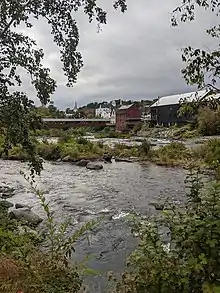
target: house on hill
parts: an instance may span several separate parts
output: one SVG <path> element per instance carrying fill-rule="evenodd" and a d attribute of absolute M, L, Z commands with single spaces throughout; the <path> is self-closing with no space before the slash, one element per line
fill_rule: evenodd
<path fill-rule="evenodd" d="M 112 107 L 106 107 L 102 108 L 101 104 L 100 107 L 96 109 L 95 110 L 95 116 L 98 117 L 105 119 L 109 119 L 110 121 L 110 123 L 115 124 L 115 109 Z"/>
<path fill-rule="evenodd" d="M 132 128 L 138 123 L 141 121 L 141 112 L 138 106 L 139 105 L 131 104 L 129 105 L 123 105 L 117 110 L 116 115 L 116 131 L 122 132 L 128 130 L 126 129 Z"/>
<path fill-rule="evenodd" d="M 183 124 L 188 122 L 192 120 L 192 117 L 189 112 L 184 115 L 180 116 L 178 114 L 178 109 L 179 111 L 181 105 L 181 101 L 185 100 L 189 102 L 193 102 L 193 101 L 206 99 L 210 94 L 210 91 L 205 90 L 201 90 L 201 91 L 186 93 L 167 96 L 164 96 L 160 98 L 154 103 L 150 106 L 151 122 L 154 124 L 162 125 L 167 126 L 174 124 Z"/>

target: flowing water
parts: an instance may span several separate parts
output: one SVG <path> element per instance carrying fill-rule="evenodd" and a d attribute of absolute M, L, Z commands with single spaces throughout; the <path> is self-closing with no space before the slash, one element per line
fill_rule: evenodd
<path fill-rule="evenodd" d="M 73 229 L 89 220 L 103 216 L 102 222 L 93 232 L 90 238 L 90 246 L 86 240 L 79 241 L 76 246 L 76 256 L 80 259 L 89 253 L 92 257 L 87 263 L 95 270 L 102 272 L 103 276 L 93 280 L 93 290 L 89 292 L 104 292 L 102 280 L 106 272 L 111 271 L 120 273 L 124 267 L 126 257 L 136 245 L 136 239 L 132 237 L 126 218 L 127 215 L 135 212 L 147 215 L 154 213 L 154 207 L 148 204 L 153 202 L 157 202 L 160 197 L 162 200 L 169 199 L 173 201 L 181 201 L 184 196 L 184 185 L 185 171 L 181 169 L 176 169 L 160 167 L 152 165 L 143 165 L 136 163 L 117 163 L 113 162 L 112 164 L 104 164 L 104 169 L 100 171 L 90 171 L 85 168 L 78 167 L 74 165 L 61 163 L 45 163 L 45 168 L 41 175 L 37 180 L 40 188 L 44 190 L 47 198 L 50 201 L 51 209 L 55 211 L 57 221 L 61 221 L 66 217 L 70 217 Z M 9 161 L 0 161 L 0 185 L 5 183 L 15 188 L 16 193 L 10 200 L 11 202 L 27 204 L 33 207 L 33 211 L 43 217 L 44 215 L 38 201 L 32 191 L 29 185 L 20 174 L 19 171 L 27 167 L 24 163 Z"/>

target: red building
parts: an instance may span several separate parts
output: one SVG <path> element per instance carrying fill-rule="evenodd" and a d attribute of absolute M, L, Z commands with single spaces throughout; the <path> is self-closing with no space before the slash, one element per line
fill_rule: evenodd
<path fill-rule="evenodd" d="M 129 104 L 131 105 L 124 105 L 119 108 L 116 113 L 116 131 L 117 131 L 121 132 L 126 130 L 129 128 L 131 128 L 141 121 L 141 112 L 138 106 L 134 104 Z"/>

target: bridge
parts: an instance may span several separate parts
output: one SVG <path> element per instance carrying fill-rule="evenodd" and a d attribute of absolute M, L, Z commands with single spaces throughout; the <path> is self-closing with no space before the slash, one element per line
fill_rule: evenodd
<path fill-rule="evenodd" d="M 45 128 L 60 128 L 66 130 L 64 129 L 79 127 L 87 127 L 89 126 L 94 127 L 99 126 L 103 127 L 108 126 L 112 126 L 114 125 L 110 123 L 110 119 L 97 118 L 89 119 L 80 119 L 62 118 L 42 118 Z"/>

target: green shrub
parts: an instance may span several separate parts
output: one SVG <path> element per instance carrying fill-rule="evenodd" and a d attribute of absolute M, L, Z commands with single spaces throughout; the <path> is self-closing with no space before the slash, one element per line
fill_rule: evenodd
<path fill-rule="evenodd" d="M 91 147 L 92 143 L 90 141 L 82 137 L 80 137 L 76 139 L 76 142 L 77 144 L 90 145 Z"/>
<path fill-rule="evenodd" d="M 75 160 L 79 158 L 80 154 L 80 152 L 77 146 L 75 145 L 64 145 L 63 147 L 62 145 L 61 152 L 61 158 L 63 158 L 67 156 L 69 156 L 73 159 Z"/>
<path fill-rule="evenodd" d="M 159 148 L 155 150 L 151 150 L 149 158 L 153 161 L 159 164 L 176 165 L 180 165 L 186 163 L 186 162 L 191 160 L 191 154 L 190 152 L 184 144 L 179 142 L 173 142 L 165 146 L 159 147 Z"/>
<path fill-rule="evenodd" d="M 198 123 L 198 130 L 200 134 L 209 136 L 212 135 L 216 135 L 220 134 L 220 111 L 219 109 L 215 111 L 210 109 L 211 108 L 201 108 L 198 113 L 197 121 Z"/>
<path fill-rule="evenodd" d="M 215 168 L 219 166 L 220 164 L 220 139 L 212 139 L 210 140 L 202 145 L 202 146 L 196 148 L 194 152 L 194 156 L 203 160 L 208 166 L 208 167 Z"/>
<path fill-rule="evenodd" d="M 24 149 L 20 146 L 15 146 L 11 148 L 8 153 L 7 158 L 7 159 L 12 160 L 22 160 L 20 161 L 24 160 L 25 161 L 29 159 L 28 155 L 27 154 Z"/>
<path fill-rule="evenodd" d="M 151 145 L 147 140 L 143 140 L 140 146 L 139 145 L 139 149 L 140 155 L 144 156 L 148 156 L 149 153 L 151 149 Z"/>
<path fill-rule="evenodd" d="M 137 124 L 133 127 L 133 128 L 132 132 L 136 134 L 138 132 L 142 129 L 142 127 L 143 123 L 141 122 Z"/>
<path fill-rule="evenodd" d="M 65 132 L 63 133 L 62 134 L 59 138 L 58 141 L 59 144 L 62 144 L 68 142 L 70 139 L 71 138 L 70 135 Z"/>
<path fill-rule="evenodd" d="M 78 137 L 79 136 L 85 136 L 86 134 L 86 128 L 84 127 L 80 127 L 78 128 L 71 128 L 66 131 L 67 135 L 72 136 Z"/>
<path fill-rule="evenodd" d="M 60 151 L 57 145 L 55 144 L 48 144 L 42 143 L 37 145 L 37 152 L 39 155 L 40 156 L 46 160 L 58 160 L 60 157 Z"/>

